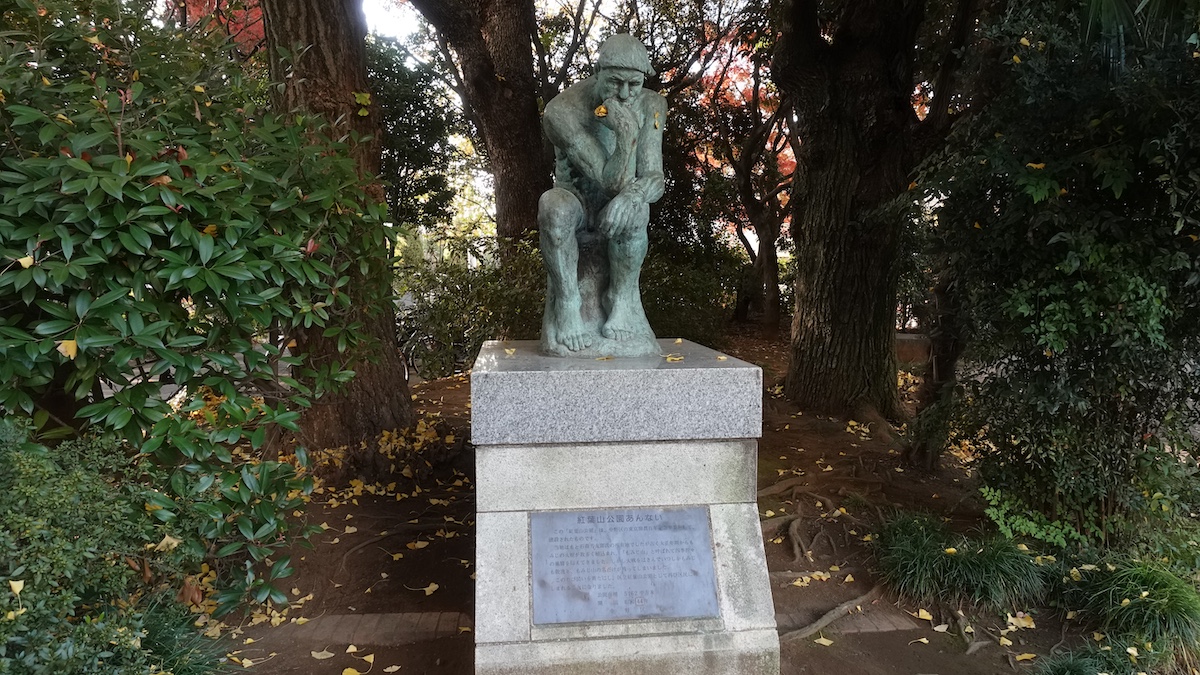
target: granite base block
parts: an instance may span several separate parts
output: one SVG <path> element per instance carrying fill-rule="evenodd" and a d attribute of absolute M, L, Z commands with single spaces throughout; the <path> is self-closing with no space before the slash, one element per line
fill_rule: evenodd
<path fill-rule="evenodd" d="M 539 354 L 536 341 L 486 342 L 471 373 L 472 404 L 472 442 L 476 445 L 504 445 L 755 438 L 761 436 L 762 400 L 762 371 L 758 367 L 688 341 L 660 340 L 664 356 L 582 360 L 551 357 Z"/>
<path fill-rule="evenodd" d="M 476 495 L 478 511 L 501 511 L 611 508 L 653 505 L 666 506 L 705 503 L 748 503 L 756 500 L 757 453 L 755 440 L 744 439 L 727 441 L 677 441 L 517 446 L 479 446 L 476 451 Z"/>

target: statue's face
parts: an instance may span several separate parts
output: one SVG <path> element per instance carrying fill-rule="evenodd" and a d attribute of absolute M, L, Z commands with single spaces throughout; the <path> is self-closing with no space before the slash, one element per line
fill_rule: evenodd
<path fill-rule="evenodd" d="M 597 92 L 601 100 L 615 98 L 623 103 L 629 101 L 640 93 L 643 86 L 645 75 L 638 70 L 619 68 L 602 68 L 597 75 Z"/>

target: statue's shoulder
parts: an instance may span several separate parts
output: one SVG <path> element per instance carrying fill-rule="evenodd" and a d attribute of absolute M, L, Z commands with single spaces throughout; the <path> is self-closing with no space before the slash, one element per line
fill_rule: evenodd
<path fill-rule="evenodd" d="M 594 86 L 591 76 L 568 87 L 548 102 L 545 107 L 545 116 L 558 118 L 574 116 L 580 114 L 580 111 L 586 112 L 588 98 Z"/>
<path fill-rule="evenodd" d="M 646 88 L 644 88 L 642 97 L 645 104 L 652 112 L 665 112 L 667 108 L 667 101 L 666 97 L 657 91 Z"/>

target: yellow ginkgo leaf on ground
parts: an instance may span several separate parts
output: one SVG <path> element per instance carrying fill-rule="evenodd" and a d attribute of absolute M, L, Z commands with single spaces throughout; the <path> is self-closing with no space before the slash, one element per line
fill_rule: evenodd
<path fill-rule="evenodd" d="M 11 580 L 10 578 L 9 582 L 10 588 L 13 594 L 18 595 L 21 593 L 26 583 L 22 580 Z"/>
<path fill-rule="evenodd" d="M 814 643 L 819 644 L 823 646 L 831 646 L 834 642 L 822 636 L 814 640 Z"/>
<path fill-rule="evenodd" d="M 843 582 L 844 583 L 850 583 L 854 581 L 854 578 L 852 574 L 847 574 Z"/>
<path fill-rule="evenodd" d="M 57 342 L 56 350 L 61 354 L 69 359 L 74 360 L 78 353 L 78 345 L 76 340 L 63 340 Z"/>
<path fill-rule="evenodd" d="M 415 541 L 415 542 L 406 543 L 406 547 L 411 550 L 421 549 L 426 547 L 430 544 L 426 541 Z"/>
<path fill-rule="evenodd" d="M 367 663 L 373 665 L 375 657 L 375 654 L 369 654 L 362 657 L 362 660 Z"/>
<path fill-rule="evenodd" d="M 946 633 L 949 627 L 948 624 L 940 624 L 933 627 L 933 631 L 941 633 Z"/>
<path fill-rule="evenodd" d="M 933 616 L 926 610 L 921 607 L 915 615 L 918 619 L 922 620 L 926 620 L 933 621 Z"/>
<path fill-rule="evenodd" d="M 1010 646 L 1014 643 L 1006 637 L 999 637 L 999 644 L 1002 646 Z"/>
<path fill-rule="evenodd" d="M 358 531 L 358 528 L 353 526 L 347 526 L 344 531 L 343 533 L 346 534 L 352 534 Z"/>
<path fill-rule="evenodd" d="M 358 652 L 359 650 L 356 645 L 351 644 L 346 648 L 346 653 L 350 653 L 352 654 Z"/>
<path fill-rule="evenodd" d="M 421 588 L 414 588 L 405 586 L 406 589 L 413 591 L 424 591 L 426 596 L 432 595 L 432 594 L 441 587 L 437 583 L 431 582 L 428 586 Z"/>
<path fill-rule="evenodd" d="M 34 258 L 31 256 L 26 256 L 21 258 L 17 259 L 17 261 L 21 266 L 22 268 L 27 269 L 34 264 Z"/>
<path fill-rule="evenodd" d="M 403 558 L 403 553 L 394 553 L 392 554 L 391 554 L 393 561 L 397 561 L 402 558 Z"/>
<path fill-rule="evenodd" d="M 1038 657 L 1037 655 L 1032 653 L 1023 653 L 1015 657 L 1016 661 L 1030 661 Z"/>
<path fill-rule="evenodd" d="M 154 548 L 154 551 L 159 552 L 168 552 L 174 550 L 182 541 L 167 534 L 163 538 Z"/>
<path fill-rule="evenodd" d="M 332 658 L 336 655 L 326 650 L 319 651 L 321 652 L 314 651 L 310 653 L 312 657 L 317 660 L 323 660 Z"/>
<path fill-rule="evenodd" d="M 924 637 L 914 640 L 909 642 L 910 645 L 917 643 L 925 644 L 929 644 L 929 642 L 928 638 Z"/>
<path fill-rule="evenodd" d="M 472 628 L 467 626 L 458 626 L 458 633 L 460 634 L 472 632 Z"/>
<path fill-rule="evenodd" d="M 348 667 L 343 670 L 341 675 L 365 675 L 360 671 L 352 667 Z"/>
<path fill-rule="evenodd" d="M 302 617 L 297 617 L 292 619 L 292 622 L 298 625 L 303 625 L 309 622 L 309 619 Z"/>
<path fill-rule="evenodd" d="M 393 673 L 399 671 L 402 667 L 398 665 L 394 665 L 384 668 L 383 671 L 385 673 Z"/>

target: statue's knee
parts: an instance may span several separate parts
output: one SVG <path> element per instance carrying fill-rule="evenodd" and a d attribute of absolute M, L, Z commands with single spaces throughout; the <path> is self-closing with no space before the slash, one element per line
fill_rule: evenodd
<path fill-rule="evenodd" d="M 538 214 L 539 228 L 543 234 L 558 240 L 574 232 L 582 216 L 582 207 L 575 195 L 568 191 L 560 188 L 554 188 L 543 193 L 539 201 Z"/>

